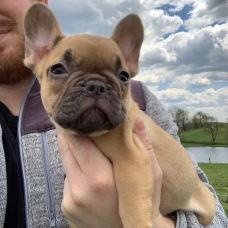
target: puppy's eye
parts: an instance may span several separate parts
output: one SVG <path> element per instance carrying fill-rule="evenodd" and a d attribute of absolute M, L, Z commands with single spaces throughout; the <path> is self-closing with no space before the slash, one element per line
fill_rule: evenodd
<path fill-rule="evenodd" d="M 48 70 L 47 74 L 50 79 L 61 80 L 66 80 L 68 78 L 69 74 L 66 69 L 63 63 L 59 62 L 61 63 L 57 63 L 51 66 L 50 67 Z"/>
<path fill-rule="evenodd" d="M 123 82 L 127 82 L 129 78 L 129 74 L 125 71 L 121 71 L 118 78 L 120 79 L 118 80 L 121 80 Z"/>
<path fill-rule="evenodd" d="M 59 63 L 54 65 L 50 68 L 50 71 L 52 74 L 59 75 L 67 73 L 67 72 L 62 64 Z"/>

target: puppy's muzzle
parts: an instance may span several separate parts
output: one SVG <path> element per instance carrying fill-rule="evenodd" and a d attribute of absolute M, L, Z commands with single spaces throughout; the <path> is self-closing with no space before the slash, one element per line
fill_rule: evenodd
<path fill-rule="evenodd" d="M 119 93 L 115 88 L 105 81 L 95 79 L 91 79 L 86 81 L 79 81 L 73 85 L 69 86 L 71 88 L 66 88 L 64 93 L 60 100 L 58 105 L 53 114 L 54 120 L 57 124 L 63 128 L 72 130 L 78 134 L 83 135 L 89 135 L 97 131 L 104 130 L 108 131 L 113 129 L 123 123 L 126 117 L 126 109 L 123 102 L 121 97 L 119 97 Z"/>

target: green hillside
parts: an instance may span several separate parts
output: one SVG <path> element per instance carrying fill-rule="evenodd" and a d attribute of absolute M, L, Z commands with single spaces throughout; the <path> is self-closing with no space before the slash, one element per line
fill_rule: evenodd
<path fill-rule="evenodd" d="M 210 134 L 206 133 L 204 129 L 192 129 L 185 131 L 181 131 L 179 132 L 179 136 L 182 142 L 183 146 L 187 147 L 190 146 L 217 146 L 228 147 L 228 135 L 227 128 L 225 127 L 220 127 L 219 130 L 215 143 L 215 145 L 212 145 L 212 140 Z"/>

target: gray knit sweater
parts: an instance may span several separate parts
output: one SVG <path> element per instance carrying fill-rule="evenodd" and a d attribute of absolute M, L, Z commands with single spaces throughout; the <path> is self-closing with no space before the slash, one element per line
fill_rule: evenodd
<path fill-rule="evenodd" d="M 55 227 L 64 228 L 68 226 L 60 208 L 62 198 L 63 182 L 64 178 L 55 135 L 55 131 L 44 110 L 40 101 L 39 86 L 35 78 L 30 86 L 23 102 L 19 118 L 19 133 L 20 148 L 25 195 L 26 215 L 27 228 L 42 228 Z M 159 125 L 170 134 L 178 141 L 177 128 L 170 117 L 153 94 L 143 84 L 143 88 L 146 102 L 146 113 Z M 4 227 L 4 222 L 6 209 L 7 191 L 5 159 L 2 140 L 0 142 L 0 228 Z M 216 215 L 214 221 L 207 228 L 228 228 L 228 222 L 223 209 L 213 189 L 209 184 L 205 175 L 194 161 L 198 173 L 201 179 L 205 184 L 213 193 L 217 203 Z M 194 214 L 182 211 L 177 211 L 177 228 L 181 227 L 185 228 L 204 227 L 198 223 Z M 2 138 L 2 132 L 0 127 L 0 140 Z"/>

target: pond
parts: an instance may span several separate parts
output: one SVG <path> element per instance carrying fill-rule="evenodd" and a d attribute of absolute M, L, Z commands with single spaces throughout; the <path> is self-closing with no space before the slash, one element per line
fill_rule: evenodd
<path fill-rule="evenodd" d="M 211 164 L 212 163 L 228 163 L 228 148 L 220 147 L 185 147 L 186 150 L 194 155 L 197 162 L 206 162 L 208 163 L 210 159 Z"/>

